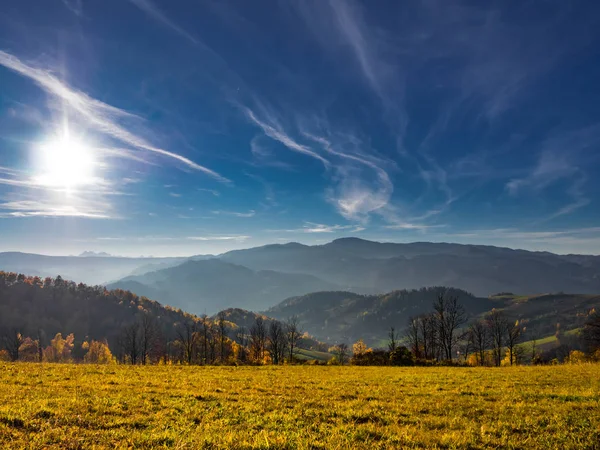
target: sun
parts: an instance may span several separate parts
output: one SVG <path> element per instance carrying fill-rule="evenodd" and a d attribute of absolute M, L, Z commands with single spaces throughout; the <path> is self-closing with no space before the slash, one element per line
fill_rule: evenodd
<path fill-rule="evenodd" d="M 84 185 L 93 184 L 95 180 L 94 171 L 96 164 L 92 148 L 84 142 L 72 137 L 67 132 L 63 136 L 44 144 L 40 148 L 40 175 L 38 179 L 42 185 L 57 187 L 63 187 L 69 189 Z"/>

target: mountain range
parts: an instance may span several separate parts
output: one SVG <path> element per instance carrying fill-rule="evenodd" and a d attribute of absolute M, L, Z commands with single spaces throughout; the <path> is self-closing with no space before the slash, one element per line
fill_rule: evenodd
<path fill-rule="evenodd" d="M 199 314 L 212 314 L 222 309 L 233 307 L 265 311 L 287 298 L 300 296 L 318 291 L 339 291 L 373 295 L 402 289 L 409 290 L 429 286 L 451 286 L 482 298 L 504 291 L 529 294 L 568 292 L 587 294 L 600 292 L 600 256 L 582 255 L 561 255 L 488 246 L 422 242 L 408 243 L 383 243 L 354 238 L 342 238 L 323 245 L 305 245 L 297 243 L 276 244 L 229 252 L 219 255 L 199 255 L 188 258 L 131 258 L 104 256 L 62 257 L 15 253 L 0 253 L 0 269 L 44 276 L 57 276 L 95 284 L 107 284 L 111 287 L 127 289 L 155 300 Z"/>

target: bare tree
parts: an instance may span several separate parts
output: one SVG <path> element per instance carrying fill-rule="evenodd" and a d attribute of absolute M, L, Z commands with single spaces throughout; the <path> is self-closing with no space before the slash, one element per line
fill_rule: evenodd
<path fill-rule="evenodd" d="M 226 315 L 224 311 L 220 311 L 217 317 L 217 331 L 219 342 L 219 359 L 221 363 L 225 361 L 227 356 L 225 350 L 225 346 L 227 335 Z"/>
<path fill-rule="evenodd" d="M 123 327 L 121 332 L 120 341 L 122 349 L 122 355 L 127 358 L 128 362 L 133 365 L 137 364 L 140 360 L 142 347 L 141 345 L 140 330 L 140 324 L 137 320 L 132 323 Z"/>
<path fill-rule="evenodd" d="M 489 345 L 489 338 L 488 329 L 485 323 L 481 321 L 477 321 L 469 325 L 468 336 L 472 343 L 478 365 L 485 365 L 485 352 Z"/>
<path fill-rule="evenodd" d="M 280 322 L 276 321 L 272 321 L 270 324 L 267 338 L 268 348 L 273 364 L 277 365 L 283 362 L 286 350 L 286 334 L 284 329 Z"/>
<path fill-rule="evenodd" d="M 500 366 L 501 364 L 503 351 L 505 344 L 505 337 L 508 326 L 508 321 L 502 312 L 494 309 L 486 316 L 486 323 L 489 333 L 493 351 L 495 365 Z"/>
<path fill-rule="evenodd" d="M 393 353 L 396 349 L 398 345 L 398 336 L 396 332 L 394 327 L 393 326 L 389 328 L 388 337 L 388 341 L 387 343 L 389 353 Z"/>
<path fill-rule="evenodd" d="M 302 335 L 302 333 L 299 327 L 298 320 L 297 316 L 292 316 L 286 321 L 285 326 L 286 337 L 288 348 L 289 362 L 293 362 L 294 358 L 294 353 L 297 347 L 299 341 Z"/>
<path fill-rule="evenodd" d="M 200 315 L 200 322 L 202 338 L 202 364 L 208 364 L 208 351 L 209 325 L 209 321 L 206 314 Z"/>
<path fill-rule="evenodd" d="M 197 330 L 197 325 L 196 321 L 192 319 L 188 319 L 179 324 L 176 329 L 177 341 L 180 345 L 182 349 L 184 361 L 191 365 L 194 360 L 196 345 L 198 337 Z"/>
<path fill-rule="evenodd" d="M 438 336 L 438 326 L 436 317 L 434 313 L 429 313 L 419 317 L 419 328 L 421 336 L 422 352 L 423 357 L 428 360 L 435 359 L 439 359 L 440 355 L 440 342 Z"/>
<path fill-rule="evenodd" d="M 518 351 L 516 353 L 517 346 L 521 340 L 523 329 L 520 325 L 518 320 L 512 324 L 507 321 L 506 327 L 506 345 L 508 350 L 509 356 L 510 365 L 513 365 L 516 359 Z"/>
<path fill-rule="evenodd" d="M 437 319 L 438 331 L 438 335 L 444 356 L 447 360 L 451 360 L 453 355 L 453 351 L 458 341 L 459 337 L 456 332 L 466 321 L 466 313 L 463 306 L 458 301 L 458 296 L 450 296 L 448 297 L 443 294 L 439 294 L 437 300 L 433 303 L 434 313 Z"/>
<path fill-rule="evenodd" d="M 332 352 L 336 358 L 339 364 L 343 365 L 347 362 L 349 354 L 349 349 L 347 344 L 345 343 L 341 343 L 336 345 L 330 349 L 330 352 Z"/>
<path fill-rule="evenodd" d="M 415 358 L 421 358 L 421 351 L 423 347 L 422 343 L 421 338 L 420 330 L 422 325 L 422 321 L 420 317 L 410 317 L 408 321 L 408 325 L 406 335 L 409 345 L 409 347 Z"/>
<path fill-rule="evenodd" d="M 141 315 L 139 320 L 140 328 L 139 326 L 140 334 L 140 361 L 142 365 L 146 365 L 151 353 L 156 345 L 157 331 L 157 326 L 154 318 L 147 313 Z"/>
<path fill-rule="evenodd" d="M 250 330 L 250 349 L 253 360 L 257 362 L 262 363 L 264 360 L 266 345 L 267 333 L 265 324 L 263 319 L 261 316 L 257 316 L 253 325 Z"/>

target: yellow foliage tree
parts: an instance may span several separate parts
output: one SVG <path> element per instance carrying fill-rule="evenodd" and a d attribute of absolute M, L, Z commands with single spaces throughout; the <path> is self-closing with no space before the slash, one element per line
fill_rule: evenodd
<path fill-rule="evenodd" d="M 576 350 L 572 350 L 569 354 L 568 359 L 567 357 L 565 361 L 569 364 L 580 364 L 586 362 L 587 362 L 587 358 L 585 354 L 581 351 Z"/>
<path fill-rule="evenodd" d="M 361 356 L 363 355 L 369 350 L 366 345 L 362 339 L 357 340 L 353 345 L 353 353 L 354 357 Z"/>
<path fill-rule="evenodd" d="M 71 355 L 74 344 L 74 336 L 71 332 L 66 338 L 63 338 L 61 333 L 57 333 L 55 337 L 51 341 L 50 345 L 43 350 L 43 360 L 47 362 L 69 362 L 71 359 Z"/>
<path fill-rule="evenodd" d="M 92 340 L 91 343 L 85 342 L 82 346 L 83 349 L 87 351 L 84 356 L 84 363 L 101 364 L 111 364 L 116 363 L 116 360 L 112 354 L 107 343 L 98 341 Z"/>

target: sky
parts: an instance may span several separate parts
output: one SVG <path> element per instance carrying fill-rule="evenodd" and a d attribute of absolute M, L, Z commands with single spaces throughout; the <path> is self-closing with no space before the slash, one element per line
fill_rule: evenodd
<path fill-rule="evenodd" d="M 600 254 L 600 3 L 585 1 L 537 1 L 461 2 L 446 0 L 360 2 L 351 0 L 255 1 L 141 0 L 3 0 L 0 15 L 0 251 L 21 251 L 51 254 L 75 254 L 87 250 L 116 254 L 165 256 L 216 253 L 271 243 L 298 242 L 317 245 L 345 236 L 396 242 L 428 241 L 494 245 L 566 253 Z"/>

